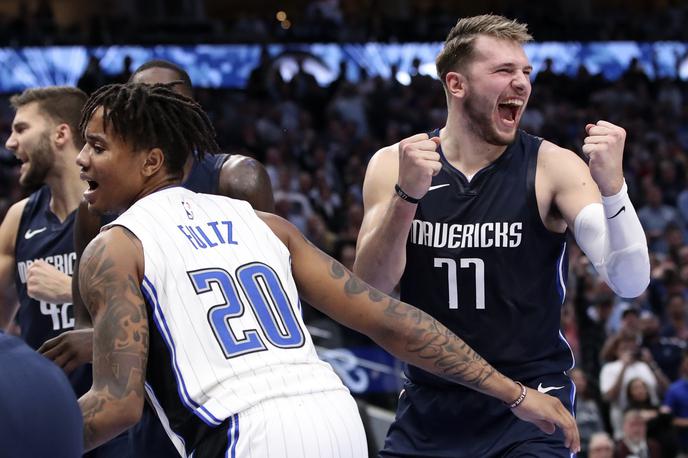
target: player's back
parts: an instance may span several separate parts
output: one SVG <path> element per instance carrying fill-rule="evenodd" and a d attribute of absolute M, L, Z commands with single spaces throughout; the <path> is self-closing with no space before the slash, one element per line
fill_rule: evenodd
<path fill-rule="evenodd" d="M 289 251 L 246 202 L 192 192 L 180 187 L 173 187 L 152 194 L 138 201 L 112 224 L 125 226 L 135 234 L 143 246 L 145 268 L 142 290 L 146 299 L 150 326 L 147 392 L 164 411 L 173 431 L 185 441 L 188 451 L 206 429 L 219 425 L 227 418 L 267 399 L 345 389 L 330 367 L 319 360 L 301 317 L 298 295 L 291 271 Z"/>

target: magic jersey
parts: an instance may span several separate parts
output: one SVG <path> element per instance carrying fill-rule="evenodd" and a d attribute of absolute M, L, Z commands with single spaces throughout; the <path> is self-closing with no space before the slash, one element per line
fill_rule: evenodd
<path fill-rule="evenodd" d="M 145 266 L 144 278 L 141 287 L 148 310 L 150 335 L 146 390 L 163 423 L 180 452 L 187 453 L 228 418 L 268 399 L 346 389 L 329 365 L 320 361 L 301 317 L 299 298 L 292 275 L 289 250 L 257 215 L 248 203 L 224 197 L 193 193 L 179 186 L 153 193 L 138 201 L 109 226 L 125 226 L 142 242 Z"/>
<path fill-rule="evenodd" d="M 573 366 L 573 355 L 560 330 L 560 315 L 566 289 L 567 263 L 565 234 L 553 233 L 545 227 L 539 215 L 534 186 L 538 151 L 542 140 L 519 130 L 515 140 L 495 162 L 478 172 L 470 181 L 449 163 L 438 147 L 443 167 L 418 205 L 407 241 L 405 270 L 401 279 L 401 299 L 422 309 L 440 321 L 464 340 L 486 360 L 507 376 L 521 380 L 544 374 L 561 373 Z M 412 366 L 407 366 L 407 374 L 413 382 L 445 385 L 444 381 Z"/>

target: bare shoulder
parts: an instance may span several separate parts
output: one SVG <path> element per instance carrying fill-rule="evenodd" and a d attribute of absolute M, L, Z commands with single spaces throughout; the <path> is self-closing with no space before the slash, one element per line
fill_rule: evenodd
<path fill-rule="evenodd" d="M 572 166 L 578 168 L 588 168 L 581 157 L 574 152 L 570 150 L 557 145 L 547 140 L 543 140 L 538 153 L 538 167 L 544 167 L 548 169 L 559 170 L 565 170 Z"/>
<path fill-rule="evenodd" d="M 247 201 L 255 208 L 262 211 L 274 211 L 274 202 L 270 180 L 264 165 L 255 159 L 247 156 L 237 154 L 233 154 L 226 160 L 221 169 L 219 181 L 219 193 L 226 196 Z"/>
<path fill-rule="evenodd" d="M 594 184 L 588 168 L 583 159 L 571 150 L 561 147 L 549 141 L 543 140 L 538 153 L 537 169 L 538 179 L 550 182 L 554 185 L 570 183 L 575 181 L 580 185 L 586 186 L 590 184 Z"/>
<path fill-rule="evenodd" d="M 14 249 L 22 215 L 28 201 L 28 197 L 15 203 L 9 208 L 1 225 L 0 226 L 0 244 L 3 253 L 14 253 Z"/>
<path fill-rule="evenodd" d="M 99 233 L 87 246 L 83 253 L 79 272 L 82 279 L 86 276 L 94 276 L 103 271 L 115 267 L 134 268 L 142 279 L 143 268 L 143 248 L 141 242 L 131 231 L 124 227 L 116 225 Z"/>

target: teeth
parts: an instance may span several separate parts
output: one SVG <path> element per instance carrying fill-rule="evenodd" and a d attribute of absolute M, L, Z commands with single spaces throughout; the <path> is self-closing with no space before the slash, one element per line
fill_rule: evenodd
<path fill-rule="evenodd" d="M 523 106 L 523 101 L 518 99 L 509 99 L 499 104 L 502 105 L 507 105 L 514 106 L 518 107 Z"/>

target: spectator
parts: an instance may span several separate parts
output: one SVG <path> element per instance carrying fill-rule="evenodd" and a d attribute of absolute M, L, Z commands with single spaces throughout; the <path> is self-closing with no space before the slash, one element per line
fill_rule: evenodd
<path fill-rule="evenodd" d="M 615 458 L 633 458 L 637 457 L 650 458 L 662 458 L 661 446 L 653 439 L 646 438 L 646 422 L 640 411 L 631 409 L 624 414 L 623 421 L 623 434 L 616 444 Z"/>

